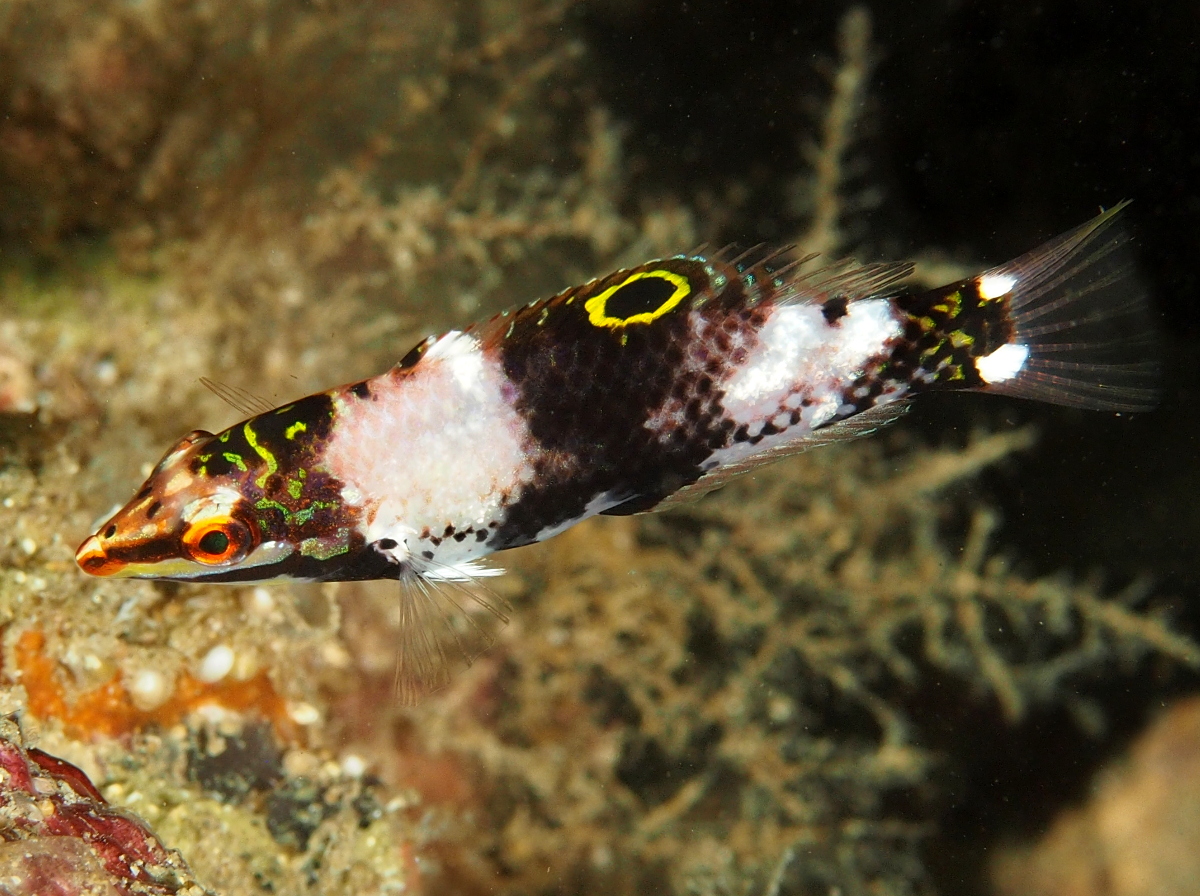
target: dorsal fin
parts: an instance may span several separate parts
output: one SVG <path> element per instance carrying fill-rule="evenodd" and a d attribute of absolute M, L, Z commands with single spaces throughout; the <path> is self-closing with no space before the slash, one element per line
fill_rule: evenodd
<path fill-rule="evenodd" d="M 761 243 L 743 250 L 729 244 L 710 256 L 713 260 L 732 265 L 743 274 L 762 279 L 772 278 L 779 281 L 783 291 L 776 301 L 821 301 L 832 296 L 841 296 L 850 301 L 889 293 L 912 275 L 914 265 L 910 262 L 889 262 L 862 264 L 851 258 L 834 260 L 809 270 L 801 270 L 816 258 L 817 254 L 800 255 L 794 245 L 777 246 Z"/>
<path fill-rule="evenodd" d="M 912 262 L 882 262 L 863 265 L 852 259 L 844 259 L 810 271 L 794 273 L 789 269 L 785 287 L 792 301 L 804 302 L 816 297 L 843 296 L 849 301 L 888 294 L 911 276 L 913 269 Z M 785 296 L 782 300 L 787 301 L 789 296 Z"/>
<path fill-rule="evenodd" d="M 206 388 L 223 401 L 230 406 L 249 417 L 255 416 L 273 411 L 276 406 L 259 396 L 242 388 L 215 381 L 205 377 L 200 377 L 200 381 Z"/>

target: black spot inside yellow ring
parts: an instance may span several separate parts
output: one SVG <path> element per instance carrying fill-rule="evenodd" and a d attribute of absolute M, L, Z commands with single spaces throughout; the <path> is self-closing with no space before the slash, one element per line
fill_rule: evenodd
<path fill-rule="evenodd" d="M 593 326 L 615 328 L 635 324 L 648 324 L 675 308 L 692 290 L 685 276 L 669 271 L 659 269 L 634 273 L 619 283 L 588 300 L 584 307 Z"/>
<path fill-rule="evenodd" d="M 608 298 L 605 309 L 607 315 L 626 320 L 638 314 L 652 314 L 660 307 L 672 298 L 676 290 L 675 285 L 660 277 L 646 277 L 627 283 L 621 287 Z"/>

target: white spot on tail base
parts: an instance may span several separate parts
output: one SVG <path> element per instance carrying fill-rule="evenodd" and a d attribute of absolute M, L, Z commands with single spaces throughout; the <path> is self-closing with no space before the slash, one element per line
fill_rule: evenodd
<path fill-rule="evenodd" d="M 979 276 L 978 285 L 978 290 L 981 297 L 986 300 L 998 299 L 1011 291 L 1017 282 L 1017 278 L 1009 274 L 990 273 Z"/>
<path fill-rule="evenodd" d="M 982 379 L 989 384 L 1004 382 L 1017 376 L 1023 368 L 1029 356 L 1029 346 L 1011 343 L 1000 347 L 988 355 L 976 359 L 975 364 L 977 371 Z"/>

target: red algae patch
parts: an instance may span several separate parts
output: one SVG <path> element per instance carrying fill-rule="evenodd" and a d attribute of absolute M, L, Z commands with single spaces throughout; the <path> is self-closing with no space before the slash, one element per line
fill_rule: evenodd
<path fill-rule="evenodd" d="M 138 817 L 108 804 L 81 770 L 63 760 L 24 745 L 18 726 L 8 718 L 0 722 L 0 841 L 0 876 L 4 893 L 79 896 L 97 893 L 152 896 L 198 895 L 211 893 L 197 885 L 179 853 L 164 846 Z"/>
<path fill-rule="evenodd" d="M 121 736 L 153 726 L 167 727 L 181 722 L 191 713 L 201 708 L 214 706 L 226 710 L 260 716 L 270 722 L 281 741 L 294 744 L 299 738 L 299 728 L 288 715 L 286 701 L 276 690 L 266 672 L 262 671 L 244 681 L 225 678 L 216 682 L 204 682 L 182 671 L 176 679 L 171 697 L 153 709 L 139 709 L 119 673 L 107 682 L 70 700 L 56 673 L 57 663 L 44 653 L 46 637 L 40 630 L 30 629 L 18 635 L 13 652 L 17 678 L 27 691 L 29 712 L 38 719 L 58 719 L 69 736 L 79 739 Z"/>

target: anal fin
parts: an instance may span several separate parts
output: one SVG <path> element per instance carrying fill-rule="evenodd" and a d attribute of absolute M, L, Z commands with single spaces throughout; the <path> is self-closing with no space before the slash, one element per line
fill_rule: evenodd
<path fill-rule="evenodd" d="M 786 441 L 737 462 L 719 467 L 671 494 L 652 506 L 636 512 L 655 512 L 690 503 L 723 486 L 732 480 L 781 459 L 818 447 L 854 439 L 871 434 L 907 413 L 909 401 L 899 400 L 870 408 L 853 416 L 791 440 Z"/>

